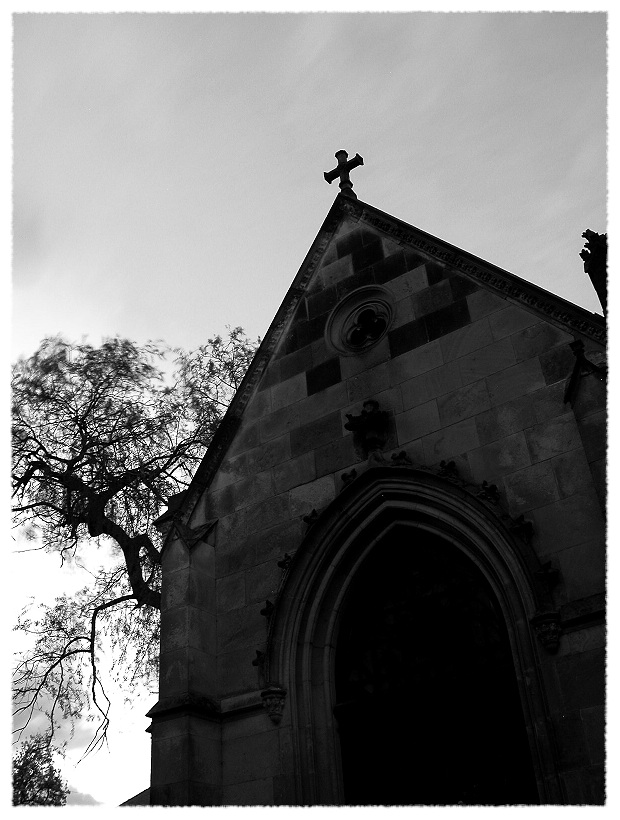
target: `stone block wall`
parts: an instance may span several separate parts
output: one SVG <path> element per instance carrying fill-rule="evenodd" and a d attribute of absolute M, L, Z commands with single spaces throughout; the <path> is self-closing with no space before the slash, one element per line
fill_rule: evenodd
<path fill-rule="evenodd" d="M 278 561 L 298 548 L 307 529 L 303 517 L 328 506 L 343 487 L 342 473 L 368 468 L 345 425 L 348 414 L 360 414 L 364 400 L 374 398 L 391 417 L 384 457 L 405 450 L 413 462 L 431 468 L 453 459 L 462 477 L 471 483 L 496 483 L 504 509 L 515 517 L 523 514 L 535 527 L 534 548 L 541 559 L 560 571 L 553 596 L 558 609 L 585 601 L 582 616 L 569 620 L 575 628 L 562 638 L 559 655 L 544 657 L 550 711 L 557 738 L 559 765 L 568 801 L 599 801 L 602 774 L 603 664 L 602 627 L 587 620 L 604 588 L 604 396 L 597 381 L 584 376 L 573 406 L 564 402 L 564 391 L 575 362 L 569 345 L 576 337 L 461 275 L 349 222 L 327 252 L 244 413 L 242 425 L 192 521 L 192 526 L 217 518 L 210 569 L 203 572 L 204 590 L 184 593 L 205 619 L 202 627 L 187 626 L 187 643 L 212 661 L 203 683 L 204 693 L 218 701 L 261 691 L 261 667 L 251 663 L 266 646 L 268 620 L 260 610 L 275 597 L 282 574 Z M 222 801 L 226 804 L 269 804 L 295 801 L 295 779 L 285 740 L 290 729 L 286 710 L 278 727 L 262 709 L 257 695 L 254 708 L 222 713 Z M 393 296 L 395 321 L 380 342 L 362 355 L 344 356 L 330 349 L 323 335 L 328 317 L 341 298 L 358 287 L 375 284 L 386 288 Z M 179 589 L 188 583 L 182 567 L 170 576 L 166 607 L 173 611 Z M 173 645 L 175 624 L 163 614 Z M 584 338 L 586 353 L 601 346 Z"/>

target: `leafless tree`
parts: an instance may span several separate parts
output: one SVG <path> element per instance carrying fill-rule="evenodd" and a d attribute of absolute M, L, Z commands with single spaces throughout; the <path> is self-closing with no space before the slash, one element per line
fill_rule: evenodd
<path fill-rule="evenodd" d="M 45 339 L 34 355 L 15 364 L 12 378 L 13 514 L 16 527 L 36 548 L 59 554 L 61 561 L 80 560 L 99 548 L 106 557 L 105 565 L 93 574 L 92 582 L 74 595 L 57 597 L 54 604 L 24 609 L 15 628 L 28 635 L 28 648 L 18 657 L 14 673 L 15 717 L 22 731 L 38 709 L 47 713 L 52 733 L 62 719 L 73 722 L 94 710 L 100 718 L 88 751 L 98 746 L 106 736 L 110 706 L 99 671 L 102 646 L 111 649 L 113 674 L 120 685 L 152 681 L 157 667 L 160 596 L 161 542 L 153 523 L 171 497 L 186 488 L 253 356 L 255 346 L 238 327 L 224 337 L 216 336 L 195 351 L 171 350 L 162 343 L 137 344 L 122 338 L 107 339 L 100 347 L 70 343 L 59 337 Z"/>

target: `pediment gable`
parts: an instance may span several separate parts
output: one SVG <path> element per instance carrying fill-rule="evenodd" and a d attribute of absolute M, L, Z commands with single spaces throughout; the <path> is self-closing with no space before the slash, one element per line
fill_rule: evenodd
<path fill-rule="evenodd" d="M 339 356 L 327 333 L 338 306 L 358 296 L 386 302 L 391 324 L 376 349 L 387 350 L 394 361 L 416 347 L 425 354 L 445 347 L 461 328 L 470 328 L 472 339 L 480 329 L 480 320 L 494 312 L 499 315 L 490 322 L 512 322 L 512 330 L 538 325 L 538 338 L 521 341 L 526 356 L 528 346 L 556 345 L 560 337 L 584 339 L 599 348 L 605 345 L 605 323 L 604 319 L 364 203 L 339 194 L 286 295 L 182 503 L 182 518 L 187 522 L 201 493 L 209 486 L 227 451 L 232 458 L 238 449 L 247 449 L 257 432 L 256 419 L 268 412 L 273 420 L 279 410 L 304 399 L 320 408 L 321 393 L 356 376 L 357 356 Z M 361 382 L 359 398 L 350 383 L 343 405 L 364 399 L 370 387 L 368 380 Z M 375 393 L 383 387 L 377 382 Z M 365 368 L 370 359 L 364 355 Z"/>

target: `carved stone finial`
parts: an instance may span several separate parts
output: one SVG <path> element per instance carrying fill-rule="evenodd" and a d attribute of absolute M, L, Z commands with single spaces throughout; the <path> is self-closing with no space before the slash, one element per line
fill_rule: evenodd
<path fill-rule="evenodd" d="M 342 194 L 351 198 L 357 199 L 356 195 L 352 190 L 353 185 L 349 177 L 349 172 L 360 165 L 363 165 L 363 158 L 357 153 L 353 159 L 347 161 L 348 155 L 343 149 L 336 152 L 335 156 L 338 161 L 338 166 L 331 171 L 323 173 L 325 179 L 329 184 L 340 176 L 340 181 L 339 186 Z"/>
<path fill-rule="evenodd" d="M 532 627 L 538 640 L 545 649 L 552 654 L 556 653 L 559 647 L 561 629 L 559 613 L 555 611 L 550 611 L 536 614 L 530 621 Z"/>
<path fill-rule="evenodd" d="M 271 685 L 261 692 L 261 697 L 263 701 L 263 705 L 266 711 L 273 723 L 278 724 L 281 722 L 287 692 L 284 688 L 277 685 Z"/>
<path fill-rule="evenodd" d="M 476 494 L 478 498 L 496 505 L 500 502 L 500 494 L 497 485 L 493 484 L 489 484 L 486 480 L 484 480 L 481 487 Z"/>
<path fill-rule="evenodd" d="M 584 262 L 584 271 L 589 276 L 601 303 L 604 315 L 607 311 L 607 234 L 600 235 L 588 229 L 581 236 L 586 239 L 584 250 L 580 251 L 580 256 Z"/>

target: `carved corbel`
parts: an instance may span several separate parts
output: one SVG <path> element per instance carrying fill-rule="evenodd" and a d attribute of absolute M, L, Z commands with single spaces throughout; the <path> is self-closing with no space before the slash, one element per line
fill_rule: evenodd
<path fill-rule="evenodd" d="M 532 627 L 537 638 L 541 644 L 549 653 L 554 654 L 558 652 L 561 632 L 561 628 L 559 612 L 555 611 L 547 611 L 535 615 L 530 621 Z"/>
<path fill-rule="evenodd" d="M 281 722 L 287 692 L 284 688 L 277 685 L 271 685 L 261 692 L 261 696 L 263 701 L 263 705 L 272 722 L 277 725 Z"/>

